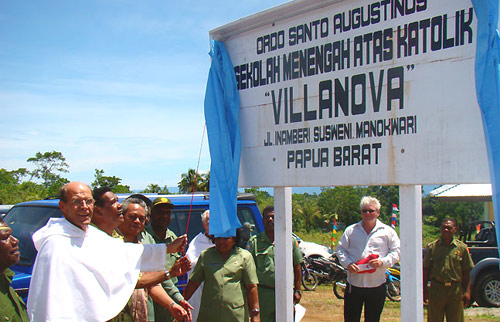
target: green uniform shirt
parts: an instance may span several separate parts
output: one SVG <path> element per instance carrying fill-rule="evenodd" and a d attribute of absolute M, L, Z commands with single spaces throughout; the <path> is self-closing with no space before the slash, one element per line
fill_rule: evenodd
<path fill-rule="evenodd" d="M 261 322 L 275 322 L 275 316 L 275 260 L 274 262 L 275 249 L 274 245 L 264 231 L 252 237 L 248 242 L 247 248 L 253 256 L 256 266 L 259 283 L 258 291 L 259 295 L 260 313 Z M 294 265 L 299 264 L 303 261 L 303 257 L 295 239 L 292 239 L 292 251 L 293 263 Z"/>
<path fill-rule="evenodd" d="M 6 269 L 0 276 L 0 321 L 28 322 L 28 316 L 27 316 L 25 303 L 23 301 L 14 290 L 11 286 L 12 279 L 15 274 L 10 269 Z"/>
<path fill-rule="evenodd" d="M 173 242 L 177 237 L 175 233 L 168 228 L 164 239 L 160 239 L 156 234 L 151 226 L 147 226 L 139 237 L 139 241 L 143 244 L 161 244 L 159 243 L 169 244 Z M 152 301 L 151 297 L 149 297 L 148 304 L 148 321 L 172 321 L 174 320 L 169 311 L 158 304 Z M 171 278 L 161 283 L 168 295 L 177 303 L 181 302 L 184 298 L 175 285 L 178 281 L 177 277 L 171 277 Z M 170 269 L 174 264 L 177 259 L 181 257 L 181 253 L 167 253 L 165 269 Z"/>
<path fill-rule="evenodd" d="M 428 245 L 424 260 L 424 268 L 430 270 L 430 277 L 432 281 L 429 291 L 428 318 L 428 322 L 443 322 L 446 315 L 447 321 L 464 322 L 463 302 L 462 273 L 465 271 L 469 271 L 474 267 L 470 254 L 466 245 L 460 241 L 455 239 L 448 245 L 440 239 Z"/>
<path fill-rule="evenodd" d="M 243 322 L 249 320 L 249 314 L 247 302 L 247 290 L 244 286 L 258 284 L 258 280 L 255 265 L 251 254 L 245 250 L 234 246 L 225 262 L 222 257 L 215 247 L 209 248 L 205 250 L 201 253 L 197 263 L 194 268 L 190 280 L 200 283 L 204 281 L 199 315 L 197 321 L 209 322 L 212 321 L 217 322 L 221 321 L 228 322 Z"/>
<path fill-rule="evenodd" d="M 265 232 L 262 232 L 252 237 L 248 240 L 247 248 L 252 255 L 254 259 L 257 271 L 259 281 L 259 285 L 274 288 L 275 286 L 275 264 L 274 259 L 275 251 L 275 247 Z M 294 265 L 299 264 L 303 261 L 303 256 L 294 238 L 292 241 L 292 249 L 293 263 Z"/>
<path fill-rule="evenodd" d="M 454 239 L 448 246 L 440 239 L 429 244 L 424 259 L 423 267 L 430 270 L 430 278 L 442 283 L 453 282 L 457 282 L 461 283 L 462 279 L 462 272 L 467 270 L 470 271 L 474 266 L 474 265 L 467 247 L 464 243 L 456 239 Z"/>

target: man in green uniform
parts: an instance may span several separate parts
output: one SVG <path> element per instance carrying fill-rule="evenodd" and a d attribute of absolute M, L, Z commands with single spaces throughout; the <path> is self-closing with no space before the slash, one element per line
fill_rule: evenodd
<path fill-rule="evenodd" d="M 157 197 L 153 202 L 150 220 L 150 225 L 146 227 L 144 231 L 139 238 L 139 241 L 144 244 L 155 244 L 164 243 L 168 245 L 172 243 L 178 238 L 183 238 L 187 240 L 187 235 L 177 237 L 175 233 L 168 228 L 171 222 L 171 213 L 174 206 L 168 198 L 162 197 Z M 162 283 L 162 285 L 169 296 L 178 304 L 187 310 L 193 308 L 184 298 L 176 286 L 177 280 L 176 276 Z M 149 313 L 152 311 L 154 312 L 154 321 L 163 322 L 173 322 L 174 319 L 168 310 L 149 299 L 148 306 L 148 320 L 152 322 L 152 318 Z M 165 267 L 170 267 L 181 257 L 181 253 L 168 253 L 166 257 L 166 263 Z M 154 310 L 151 309 L 153 305 Z"/>
<path fill-rule="evenodd" d="M 276 321 L 275 306 L 275 269 L 274 256 L 275 252 L 274 241 L 274 206 L 269 206 L 264 209 L 263 213 L 264 231 L 254 236 L 248 241 L 247 248 L 253 256 L 256 266 L 259 283 L 258 287 L 261 322 Z M 294 282 L 294 304 L 300 302 L 301 298 L 301 273 L 300 264 L 303 260 L 302 254 L 295 240 L 293 240 L 293 254 Z"/>
<path fill-rule="evenodd" d="M 186 298 L 188 299 L 204 281 L 200 309 L 197 321 L 202 322 L 248 322 L 250 317 L 250 322 L 260 322 L 258 291 L 257 286 L 258 280 L 255 265 L 251 254 L 247 250 L 235 246 L 235 231 L 232 237 L 223 237 L 215 236 L 215 246 L 207 249 L 202 252 L 193 270 L 185 292 Z"/>
<path fill-rule="evenodd" d="M 18 245 L 19 241 L 13 236 L 11 228 L 1 219 L 0 220 L 0 293 L 0 320 L 18 322 L 28 322 L 25 304 L 22 300 L 10 285 L 15 273 L 8 268 L 17 263 L 20 258 L 20 254 Z"/>
<path fill-rule="evenodd" d="M 459 240 L 452 238 L 458 229 L 455 219 L 446 218 L 442 221 L 440 230 L 441 234 L 441 239 L 435 241 L 428 245 L 424 259 L 423 268 L 424 302 L 428 301 L 428 322 L 443 322 L 445 315 L 447 322 L 464 322 L 464 305 L 467 307 L 470 303 L 470 271 L 474 266 L 467 246 Z M 430 289 L 426 286 L 430 280 L 431 284 Z"/>

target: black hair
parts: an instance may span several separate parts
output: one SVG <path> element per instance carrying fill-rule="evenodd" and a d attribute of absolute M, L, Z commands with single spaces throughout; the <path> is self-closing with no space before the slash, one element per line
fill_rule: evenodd
<path fill-rule="evenodd" d="M 272 205 L 268 205 L 270 206 L 267 206 L 264 208 L 262 216 L 264 217 L 267 214 L 271 212 L 274 212 L 274 206 Z"/>
<path fill-rule="evenodd" d="M 103 197 L 105 193 L 110 192 L 112 192 L 112 189 L 109 187 L 105 187 L 107 186 L 103 187 L 95 188 L 92 192 L 93 198 L 95 201 L 95 205 L 100 207 L 104 206 L 104 203 L 105 201 Z"/>

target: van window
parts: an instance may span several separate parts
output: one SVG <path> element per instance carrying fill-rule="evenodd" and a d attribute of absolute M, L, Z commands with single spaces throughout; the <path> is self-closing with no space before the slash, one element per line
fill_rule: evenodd
<path fill-rule="evenodd" d="M 62 214 L 59 208 L 36 206 L 20 206 L 16 207 L 13 207 L 3 220 L 12 228 L 14 236 L 19 239 L 19 248 L 22 255 L 18 264 L 18 265 L 29 266 L 33 265 L 36 255 L 36 251 L 32 239 L 32 234 L 45 225 L 51 217 L 58 218 L 62 217 Z"/>
<path fill-rule="evenodd" d="M 191 217 L 189 218 L 189 209 L 177 209 L 173 208 L 172 213 L 171 222 L 168 228 L 174 232 L 178 236 L 185 234 L 188 221 L 188 217 L 189 219 L 189 226 L 187 234 L 188 236 L 188 241 L 191 241 L 199 232 L 203 232 L 204 230 L 201 223 L 201 214 L 207 209 L 201 209 L 197 208 L 191 210 Z"/>
<path fill-rule="evenodd" d="M 241 229 L 238 229 L 237 236 L 237 244 L 239 247 L 246 248 L 246 245 L 250 237 L 259 233 L 259 231 L 255 221 L 254 214 L 251 209 L 247 208 L 238 208 L 237 213 L 239 219 L 242 225 Z"/>
<path fill-rule="evenodd" d="M 237 214 L 242 226 L 238 231 L 237 245 L 244 249 L 249 238 L 259 232 L 254 216 L 254 214 L 250 208 L 238 208 Z M 170 226 L 168 227 L 178 236 L 185 234 L 189 215 L 189 209 L 174 209 L 172 211 L 172 217 Z M 207 209 L 192 209 L 188 232 L 188 241 L 191 241 L 199 232 L 203 232 L 204 230 L 201 223 L 201 214 Z"/>

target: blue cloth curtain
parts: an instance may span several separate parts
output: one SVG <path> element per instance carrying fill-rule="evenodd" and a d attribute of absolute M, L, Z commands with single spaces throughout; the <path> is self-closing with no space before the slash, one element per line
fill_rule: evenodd
<path fill-rule="evenodd" d="M 498 22 L 499 0 L 474 0 L 472 1 L 478 21 L 476 52 L 475 71 L 476 93 L 481 112 L 488 155 L 492 192 L 493 207 L 495 216 L 497 240 L 500 248 L 500 211 L 499 207 L 500 179 L 500 45 L 500 39 L 498 31 Z"/>
<path fill-rule="evenodd" d="M 223 43 L 218 41 L 213 41 L 210 54 L 212 61 L 207 83 L 204 108 L 211 160 L 210 175 L 210 199 L 209 204 L 210 210 L 209 231 L 216 237 L 227 237 L 234 236 L 237 228 L 241 227 L 237 214 L 237 194 L 240 158 L 241 154 L 241 139 L 238 119 L 239 109 L 239 97 L 233 65 Z"/>

